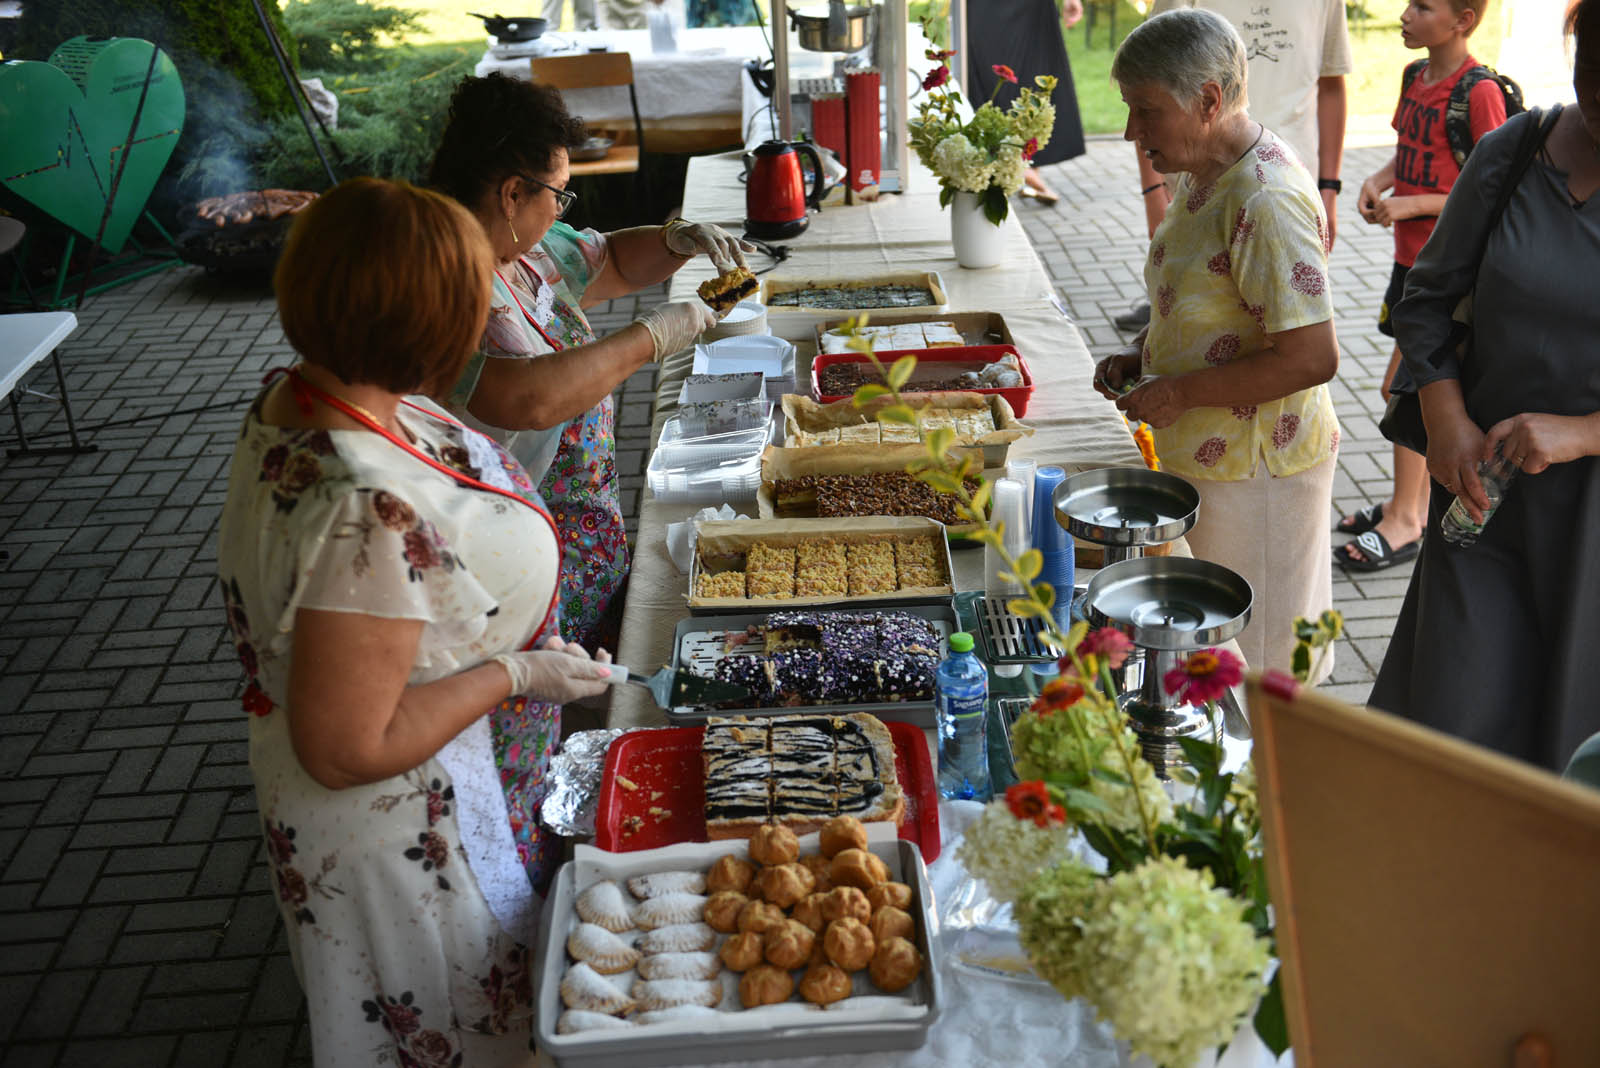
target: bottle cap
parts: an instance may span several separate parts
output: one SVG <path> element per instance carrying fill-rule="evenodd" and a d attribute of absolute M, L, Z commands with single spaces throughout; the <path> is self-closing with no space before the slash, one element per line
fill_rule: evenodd
<path fill-rule="evenodd" d="M 948 640 L 950 649 L 954 652 L 963 653 L 972 651 L 974 644 L 972 636 L 966 632 L 957 631 L 950 634 Z"/>

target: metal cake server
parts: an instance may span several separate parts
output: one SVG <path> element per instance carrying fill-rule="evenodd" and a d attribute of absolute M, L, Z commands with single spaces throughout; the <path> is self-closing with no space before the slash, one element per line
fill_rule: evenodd
<path fill-rule="evenodd" d="M 627 683 L 648 689 L 659 708 L 666 709 L 681 706 L 705 706 L 750 700 L 751 694 L 747 688 L 702 676 L 689 671 L 663 667 L 652 675 L 645 676 L 619 664 L 611 663 L 609 682 L 613 684 Z"/>

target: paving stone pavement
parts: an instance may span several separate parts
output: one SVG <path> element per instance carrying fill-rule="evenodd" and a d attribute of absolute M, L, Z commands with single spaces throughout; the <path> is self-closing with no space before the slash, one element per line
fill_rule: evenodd
<path fill-rule="evenodd" d="M 293 360 L 268 297 L 184 268 L 144 279 L 89 301 L 61 352 L 77 414 L 99 451 L 72 458 L 15 458 L 0 462 L 0 573 L 0 1066 L 296 1066 L 310 1064 L 303 999 L 293 975 L 270 890 L 247 766 L 246 724 L 237 701 L 239 669 L 225 633 L 215 579 L 215 531 L 240 412 L 268 370 Z M 1131 148 L 1117 140 L 1094 140 L 1085 158 L 1045 169 L 1063 199 L 1057 207 L 1016 206 L 1065 303 L 1096 352 L 1120 342 L 1110 319 L 1139 298 L 1145 241 Z M 1341 236 L 1332 261 L 1343 363 L 1334 393 L 1344 432 L 1334 510 L 1346 510 L 1386 497 L 1390 449 L 1376 434 L 1377 391 L 1389 350 L 1371 325 L 1391 261 L 1390 235 L 1358 221 L 1352 181 L 1340 204 Z M 1369 580 L 1337 580 L 1334 594 L 1351 625 L 1330 690 L 1362 701 L 1384 649 L 1408 574 L 1398 568 Z M 619 469 L 632 532 L 643 482 L 655 371 L 637 372 L 617 393 Z M 663 296 L 659 287 L 600 309 L 592 317 L 602 334 Z M 46 403 L 23 401 L 30 435 L 57 427 Z M 1371 173 L 1384 149 L 1348 152 L 1345 175 Z M 29 384 L 46 391 L 54 382 L 37 373 Z"/>

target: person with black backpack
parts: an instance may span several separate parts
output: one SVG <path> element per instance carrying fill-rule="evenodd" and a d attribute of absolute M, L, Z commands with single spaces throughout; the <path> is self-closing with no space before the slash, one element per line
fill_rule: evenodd
<path fill-rule="evenodd" d="M 1357 207 L 1368 222 L 1394 228 L 1395 263 L 1379 314 L 1378 330 L 1393 338 L 1390 312 L 1402 295 L 1408 271 L 1428 237 L 1461 168 L 1478 139 L 1504 122 L 1510 109 L 1522 110 L 1519 89 L 1513 99 L 1504 86 L 1515 85 L 1476 61 L 1468 51 L 1468 37 L 1480 23 L 1489 0 L 1410 0 L 1401 17 L 1402 36 L 1407 49 L 1426 49 L 1429 57 L 1406 66 L 1393 125 L 1397 132 L 1397 150 L 1386 166 L 1363 182 Z M 1357 536 L 1333 551 L 1334 561 L 1348 572 L 1374 572 L 1413 559 L 1419 551 L 1429 492 L 1425 460 L 1420 454 L 1396 444 L 1393 459 L 1394 486 L 1389 500 L 1360 510 L 1337 521 L 1335 532 Z M 1401 363 L 1401 350 L 1395 347 L 1381 388 L 1386 401 Z"/>

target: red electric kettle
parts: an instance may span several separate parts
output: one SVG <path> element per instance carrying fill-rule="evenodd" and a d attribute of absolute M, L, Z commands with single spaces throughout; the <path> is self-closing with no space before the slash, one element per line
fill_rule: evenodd
<path fill-rule="evenodd" d="M 768 140 L 757 147 L 747 168 L 746 181 L 747 216 L 744 229 L 749 236 L 762 239 L 786 239 L 800 235 L 808 225 L 807 210 L 820 206 L 825 178 L 818 149 L 808 143 Z M 813 173 L 812 192 L 807 197 L 800 160 L 801 152 L 810 156 Z"/>

